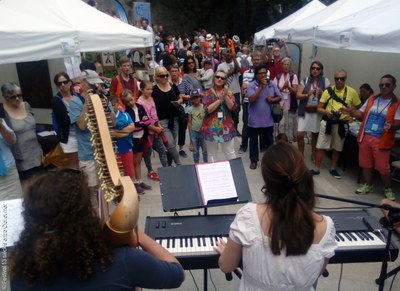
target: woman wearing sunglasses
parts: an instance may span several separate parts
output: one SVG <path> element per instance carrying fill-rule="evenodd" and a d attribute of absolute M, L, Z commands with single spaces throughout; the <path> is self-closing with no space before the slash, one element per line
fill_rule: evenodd
<path fill-rule="evenodd" d="M 83 104 L 84 102 L 82 96 L 71 92 L 71 87 L 73 83 L 68 74 L 64 72 L 57 73 L 53 80 L 59 91 L 52 97 L 52 111 L 53 127 L 57 134 L 61 146 L 68 159 L 68 168 L 79 169 L 78 154 L 78 145 L 76 137 L 75 126 L 71 122 L 69 114 L 69 108 L 70 102 L 75 98 L 79 98 Z"/>
<path fill-rule="evenodd" d="M 11 147 L 12 152 L 16 162 L 16 166 L 19 174 L 20 180 L 25 180 L 37 172 L 42 170 L 41 164 L 42 160 L 42 149 L 38 141 L 36 133 L 36 123 L 33 112 L 30 106 L 27 102 L 24 102 L 21 89 L 15 82 L 6 82 L 1 88 L 2 94 L 5 101 L 3 105 L 5 114 L 4 118 L 7 124 L 14 132 L 16 136 L 16 142 Z"/>
<path fill-rule="evenodd" d="M 297 91 L 297 99 L 299 100 L 298 115 L 298 120 L 297 141 L 300 152 L 304 154 L 304 149 L 305 145 L 304 141 L 305 133 L 309 131 L 312 133 L 311 146 L 311 160 L 315 162 L 316 147 L 320 125 L 320 123 L 322 116 L 316 112 L 318 103 L 324 90 L 330 85 L 330 81 L 325 77 L 323 75 L 323 64 L 319 61 L 313 61 L 310 66 L 310 75 L 302 80 Z"/>
<path fill-rule="evenodd" d="M 218 161 L 217 157 L 218 145 L 220 144 L 226 160 L 234 159 L 236 156 L 234 148 L 234 137 L 238 135 L 233 123 L 232 114 L 237 107 L 233 93 L 234 92 L 228 91 L 227 82 L 227 74 L 223 71 L 217 71 L 215 74 L 213 87 L 205 92 L 203 105 L 204 104 L 205 115 L 203 121 L 202 130 L 208 153 L 208 161 L 213 162 Z"/>
<path fill-rule="evenodd" d="M 169 82 L 169 75 L 168 71 L 165 67 L 161 66 L 156 68 L 155 77 L 156 84 L 153 88 L 153 97 L 160 124 L 164 129 L 164 135 L 167 139 L 167 150 L 170 156 L 177 166 L 181 164 L 177 148 L 177 141 L 179 128 L 178 113 L 178 108 L 182 102 L 182 99 L 178 99 L 179 91 L 176 85 L 171 85 Z"/>

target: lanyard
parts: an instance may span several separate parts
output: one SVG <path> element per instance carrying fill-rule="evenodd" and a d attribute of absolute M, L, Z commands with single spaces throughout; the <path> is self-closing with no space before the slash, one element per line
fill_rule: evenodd
<path fill-rule="evenodd" d="M 392 100 L 389 101 L 383 109 L 379 112 L 378 113 L 379 107 L 380 97 L 378 97 L 377 108 L 376 112 L 379 116 L 389 105 L 390 107 Z"/>

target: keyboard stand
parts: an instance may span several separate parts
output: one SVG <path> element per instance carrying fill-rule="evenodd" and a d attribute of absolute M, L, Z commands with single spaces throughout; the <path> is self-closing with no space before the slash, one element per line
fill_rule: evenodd
<path fill-rule="evenodd" d="M 388 255 L 390 246 L 392 234 L 394 230 L 394 224 L 399 221 L 399 217 L 400 209 L 387 205 L 382 205 L 381 209 L 382 208 L 388 210 L 388 216 L 389 224 L 387 237 L 387 241 L 385 251 Z M 394 269 L 388 273 L 387 271 L 388 265 L 388 259 L 386 259 L 386 260 L 382 262 L 381 272 L 379 278 L 376 279 L 376 283 L 379 284 L 379 291 L 383 291 L 384 285 L 385 280 L 390 277 L 396 275 L 399 271 L 400 273 L 400 267 L 398 267 Z"/>

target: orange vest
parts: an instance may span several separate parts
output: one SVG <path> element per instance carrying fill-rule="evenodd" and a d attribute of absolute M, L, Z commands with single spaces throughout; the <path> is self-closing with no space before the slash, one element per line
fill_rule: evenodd
<path fill-rule="evenodd" d="M 395 135 L 396 131 L 391 129 L 387 130 L 384 130 L 381 137 L 380 141 L 379 148 L 385 150 L 391 149 L 395 143 Z M 364 130 L 365 126 L 370 110 L 373 105 L 375 99 L 377 99 L 373 97 L 369 97 L 366 109 L 363 115 L 363 119 L 358 133 L 357 138 L 358 142 L 362 142 L 364 135 Z M 386 118 L 386 122 L 393 123 L 394 121 L 395 114 L 400 103 L 394 95 L 392 98 L 392 102 L 389 107 L 387 113 Z"/>
<path fill-rule="evenodd" d="M 121 92 L 124 90 L 123 81 L 122 79 L 121 81 L 121 75 L 118 75 L 115 77 L 117 81 L 117 85 L 116 89 L 115 94 L 121 107 L 125 110 L 125 106 L 122 101 L 120 97 Z M 133 78 L 133 83 L 134 87 L 133 92 L 133 96 L 136 103 L 138 96 L 138 92 L 137 79 L 135 78 Z"/>

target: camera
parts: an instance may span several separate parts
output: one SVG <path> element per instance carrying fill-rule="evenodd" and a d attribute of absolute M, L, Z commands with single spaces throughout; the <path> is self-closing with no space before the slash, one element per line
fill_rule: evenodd
<path fill-rule="evenodd" d="M 333 121 L 331 122 L 336 122 L 336 124 L 339 120 L 341 114 L 338 112 L 333 112 L 333 115 L 331 120 Z"/>

